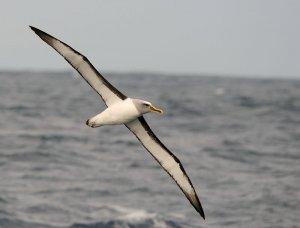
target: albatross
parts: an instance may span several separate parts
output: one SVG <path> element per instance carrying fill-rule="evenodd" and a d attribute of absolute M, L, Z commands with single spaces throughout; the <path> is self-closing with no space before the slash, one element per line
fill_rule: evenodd
<path fill-rule="evenodd" d="M 85 56 L 80 53 L 65 43 L 41 30 L 32 26 L 29 27 L 45 42 L 58 52 L 83 78 L 100 96 L 103 100 L 107 108 L 96 116 L 92 117 L 86 121 L 87 125 L 93 128 L 99 127 L 105 125 L 116 125 L 123 124 L 134 134 L 144 147 L 173 179 L 199 214 L 205 219 L 204 212 L 199 199 L 190 179 L 184 169 L 179 159 L 158 139 L 142 116 L 147 113 L 154 112 L 162 114 L 163 110 L 157 108 L 149 102 L 144 100 L 130 98 L 126 96 L 117 89 L 102 76 Z"/>

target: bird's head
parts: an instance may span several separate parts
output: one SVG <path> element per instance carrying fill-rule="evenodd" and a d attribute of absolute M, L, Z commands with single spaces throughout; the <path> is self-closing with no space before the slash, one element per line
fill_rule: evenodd
<path fill-rule="evenodd" d="M 157 108 L 149 102 L 147 101 L 136 99 L 134 99 L 134 103 L 136 107 L 140 113 L 145 114 L 151 112 L 156 112 L 162 114 L 163 114 L 163 110 L 158 108 Z"/>

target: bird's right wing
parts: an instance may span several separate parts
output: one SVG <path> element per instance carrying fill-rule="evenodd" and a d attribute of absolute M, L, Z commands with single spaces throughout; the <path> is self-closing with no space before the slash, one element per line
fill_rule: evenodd
<path fill-rule="evenodd" d="M 205 219 L 204 212 L 198 197 L 193 186 L 182 165 L 179 159 L 167 149 L 155 135 L 150 128 L 145 120 L 143 116 L 142 116 L 137 119 L 131 122 L 126 124 L 126 126 L 129 130 L 133 132 L 138 139 L 163 168 L 175 181 L 195 209 L 199 212 L 201 216 Z"/>
<path fill-rule="evenodd" d="M 66 61 L 70 63 L 74 69 L 76 69 L 79 73 L 94 90 L 100 95 L 107 106 L 109 106 L 119 101 L 128 98 L 120 92 L 103 77 L 95 68 L 86 57 L 81 54 L 65 43 L 50 35 L 30 25 L 30 27 L 40 38 L 57 51 L 60 55 L 64 57 Z"/>

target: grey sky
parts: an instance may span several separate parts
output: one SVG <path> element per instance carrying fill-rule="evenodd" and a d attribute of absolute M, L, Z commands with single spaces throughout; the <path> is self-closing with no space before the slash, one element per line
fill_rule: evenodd
<path fill-rule="evenodd" d="M 1 17 L 0 69 L 50 69 L 57 70 L 70 68 L 64 60 L 44 43 L 29 29 L 28 25 L 33 25 L 51 34 L 64 41 L 88 57 L 93 64 L 102 71 L 151 72 L 201 74 L 213 74 L 228 75 L 300 77 L 300 1 L 296 0 L 193 0 L 180 1 L 176 0 L 118 0 L 91 0 L 85 1 L 73 0 L 65 1 L 59 0 L 45 1 L 37 0 L 19 1 L 1 1 L 0 13 Z"/>

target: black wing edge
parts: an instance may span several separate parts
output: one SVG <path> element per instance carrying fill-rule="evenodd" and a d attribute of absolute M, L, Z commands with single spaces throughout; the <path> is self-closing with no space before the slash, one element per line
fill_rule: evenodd
<path fill-rule="evenodd" d="M 95 73 L 111 91 L 124 101 L 127 97 L 106 80 L 97 70 L 91 63 L 88 59 L 88 58 L 83 55 L 71 47 L 67 44 L 62 41 L 43 31 L 37 28 L 30 25 L 28 26 L 45 42 L 51 46 L 50 41 L 46 39 L 47 36 L 51 37 L 53 39 L 57 40 L 69 48 L 75 53 L 83 57 L 83 60 L 89 64 L 91 68 Z M 88 84 L 92 87 L 92 86 L 82 75 L 67 59 L 58 52 L 75 70 L 79 73 Z M 101 94 L 98 93 L 102 98 Z"/>
<path fill-rule="evenodd" d="M 201 204 L 197 194 L 191 181 L 189 177 L 186 173 L 184 168 L 181 163 L 179 159 L 167 148 L 166 147 L 156 136 L 147 123 L 144 117 L 142 116 L 138 118 L 138 119 L 147 133 L 148 133 L 150 137 L 154 139 L 159 145 L 173 157 L 175 161 L 179 164 L 180 168 L 187 178 L 189 183 L 192 187 L 195 193 L 195 195 L 197 202 L 198 205 L 194 205 L 190 198 L 188 194 L 186 194 L 179 184 L 176 181 L 169 172 L 167 172 L 172 178 L 185 195 L 188 200 L 189 200 L 191 204 L 201 216 L 205 221 L 205 216 L 204 211 Z M 158 163 L 160 164 L 158 160 L 152 155 L 150 151 L 149 152 Z M 137 137 L 139 141 L 141 140 Z M 131 130 L 130 129 L 126 126 L 129 130 Z M 148 150 L 147 148 L 144 149 Z"/>

